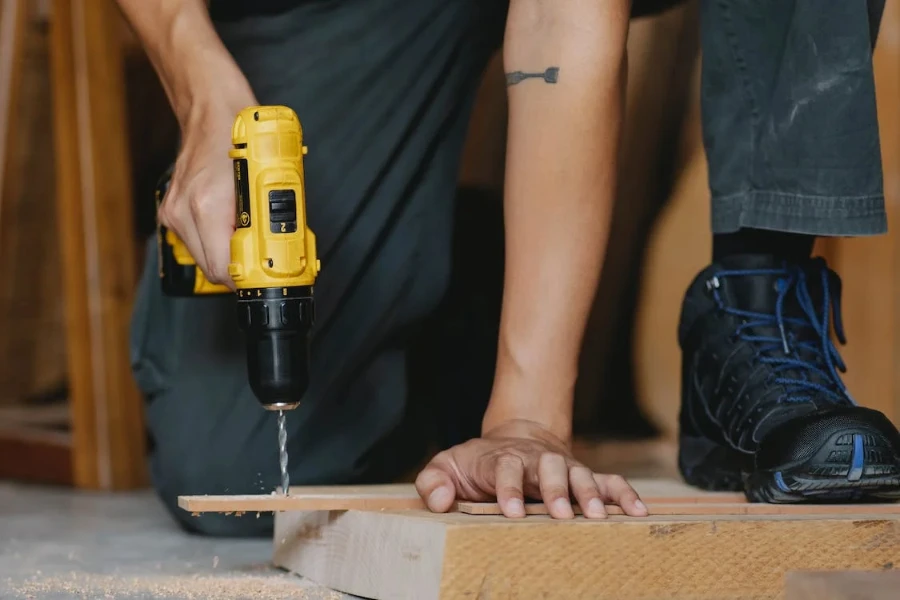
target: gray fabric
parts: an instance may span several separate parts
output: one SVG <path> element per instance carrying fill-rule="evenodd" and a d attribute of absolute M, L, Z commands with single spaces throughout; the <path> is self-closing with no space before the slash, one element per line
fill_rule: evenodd
<path fill-rule="evenodd" d="M 835 236 L 880 234 L 887 231 L 871 52 L 885 0 L 856 1 L 784 0 L 701 0 L 701 39 L 703 51 L 702 118 L 712 194 L 712 226 L 714 233 L 728 233 L 743 227 Z"/>
<path fill-rule="evenodd" d="M 373 455 L 377 443 L 398 428 L 406 407 L 406 343 L 413 326 L 435 306 L 446 287 L 456 179 L 471 103 L 488 58 L 501 41 L 504 11 L 498 3 L 483 9 L 478 1 L 368 0 L 363 2 L 309 3 L 278 17 L 256 17 L 221 26 L 220 35 L 247 76 L 261 103 L 291 105 L 300 117 L 309 151 L 305 161 L 309 221 L 317 236 L 323 271 L 316 285 L 317 317 L 311 348 L 311 386 L 300 407 L 288 414 L 291 481 L 296 484 L 355 482 L 378 476 L 393 477 L 422 457 L 388 449 Z M 264 533 L 271 525 L 269 518 L 192 517 L 174 507 L 178 494 L 267 493 L 279 484 L 275 415 L 262 410 L 248 387 L 243 346 L 236 322 L 233 297 L 174 299 L 161 295 L 152 240 L 134 314 L 132 348 L 135 375 L 147 399 L 148 424 L 153 441 L 152 472 L 156 488 L 182 524 L 209 533 Z"/>

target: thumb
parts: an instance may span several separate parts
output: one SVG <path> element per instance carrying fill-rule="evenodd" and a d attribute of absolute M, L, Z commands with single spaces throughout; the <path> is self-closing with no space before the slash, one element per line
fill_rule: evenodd
<path fill-rule="evenodd" d="M 453 504 L 456 498 L 456 487 L 450 475 L 436 466 L 428 465 L 416 478 L 415 485 L 419 494 L 431 512 L 447 512 Z"/>

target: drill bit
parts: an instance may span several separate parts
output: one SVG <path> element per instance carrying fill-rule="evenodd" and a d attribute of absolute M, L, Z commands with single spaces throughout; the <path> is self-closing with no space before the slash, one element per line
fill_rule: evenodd
<path fill-rule="evenodd" d="M 278 437 L 280 457 L 281 478 L 283 494 L 288 495 L 289 486 L 288 463 L 288 458 L 286 445 L 287 437 L 284 412 L 279 409 L 278 420 Z"/>

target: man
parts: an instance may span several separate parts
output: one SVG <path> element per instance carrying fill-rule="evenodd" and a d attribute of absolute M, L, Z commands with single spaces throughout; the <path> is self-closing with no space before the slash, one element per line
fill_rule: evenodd
<path fill-rule="evenodd" d="M 255 2 L 118 0 L 153 62 L 181 126 L 183 144 L 159 219 L 182 238 L 209 279 L 227 284 L 228 242 L 234 225 L 232 175 L 227 153 L 233 116 L 249 104 L 285 104 L 297 110 L 311 151 L 306 158 L 309 221 L 317 235 L 324 269 L 319 279 L 309 392 L 288 420 L 292 482 L 309 484 L 388 480 L 414 467 L 422 455 L 403 450 L 408 332 L 433 309 L 444 290 L 448 269 L 452 203 L 469 110 L 482 70 L 502 38 L 509 94 L 508 159 L 505 199 L 506 253 L 503 305 L 494 384 L 480 437 L 442 452 L 420 471 L 415 485 L 432 510 L 445 511 L 455 499 L 497 500 L 507 517 L 522 516 L 524 497 L 542 499 L 556 518 L 572 517 L 571 495 L 592 519 L 605 517 L 604 503 L 618 503 L 631 516 L 648 514 L 631 487 L 619 476 L 592 473 L 571 456 L 572 397 L 583 330 L 598 279 L 615 187 L 630 4 L 627 0 L 260 0 Z M 823 292 L 795 268 L 756 274 L 746 268 L 802 263 L 807 240 L 741 229 L 774 227 L 806 234 L 879 233 L 884 227 L 871 82 L 869 19 L 860 4 L 824 11 L 784 0 L 704 2 L 704 115 L 714 197 L 714 228 L 717 235 L 715 265 L 688 291 L 681 334 L 686 366 L 682 464 L 688 480 L 709 487 L 733 486 L 743 472 L 758 474 L 751 462 L 769 422 L 802 419 L 803 436 L 782 435 L 767 456 L 780 466 L 785 452 L 823 449 L 836 431 L 850 434 L 852 451 L 840 466 L 856 470 L 858 436 L 888 469 L 897 469 L 897 431 L 864 409 L 848 409 L 822 426 L 817 414 L 844 401 L 835 371 L 807 369 L 823 338 L 820 319 L 804 319 L 804 312 Z M 273 416 L 260 408 L 248 388 L 243 344 L 233 321 L 233 298 L 173 299 L 161 295 L 152 244 L 134 313 L 134 372 L 147 398 L 155 486 L 167 505 L 186 528 L 211 534 L 256 534 L 270 530 L 267 519 L 183 515 L 174 505 L 177 494 L 266 492 L 278 482 Z M 878 480 L 866 467 L 843 487 L 857 491 L 874 481 L 884 493 L 898 488 L 894 470 Z M 772 323 L 783 332 L 784 354 L 771 345 Z M 844 102 L 826 114 L 822 103 L 837 96 Z M 798 470 L 773 481 L 792 486 Z M 749 309 L 763 314 L 740 329 Z M 793 63 L 816 51 L 820 57 L 811 64 Z M 810 127 L 817 138 L 810 148 L 804 138 Z"/>

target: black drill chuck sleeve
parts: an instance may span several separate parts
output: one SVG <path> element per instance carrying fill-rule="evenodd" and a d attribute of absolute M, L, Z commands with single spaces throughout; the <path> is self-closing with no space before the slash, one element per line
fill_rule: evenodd
<path fill-rule="evenodd" d="M 314 302 L 311 287 L 279 288 L 239 290 L 237 303 L 238 321 L 246 337 L 248 375 L 251 388 L 259 402 L 266 408 L 274 410 L 293 407 L 301 400 L 309 386 L 309 333 L 314 321 Z"/>

